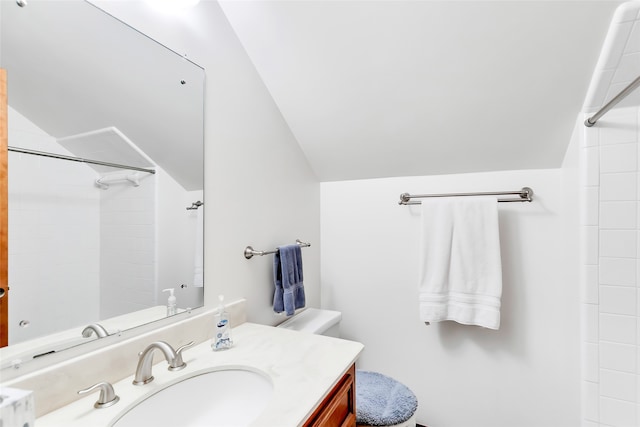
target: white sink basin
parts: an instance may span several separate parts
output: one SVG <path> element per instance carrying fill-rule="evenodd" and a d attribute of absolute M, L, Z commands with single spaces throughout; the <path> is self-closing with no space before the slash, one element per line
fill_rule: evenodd
<path fill-rule="evenodd" d="M 244 369 L 227 369 L 195 373 L 146 397 L 121 415 L 111 425 L 112 427 L 169 426 L 173 427 L 177 426 L 186 427 L 190 426 L 233 427 L 247 426 L 262 412 L 268 403 L 273 392 L 273 385 L 267 377 L 259 373 Z"/>

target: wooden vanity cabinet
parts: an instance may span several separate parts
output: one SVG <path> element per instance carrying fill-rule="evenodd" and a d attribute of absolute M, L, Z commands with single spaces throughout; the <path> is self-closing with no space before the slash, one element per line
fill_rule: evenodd
<path fill-rule="evenodd" d="M 355 364 L 354 364 L 331 391 L 305 423 L 303 427 L 356 427 L 355 391 Z"/>

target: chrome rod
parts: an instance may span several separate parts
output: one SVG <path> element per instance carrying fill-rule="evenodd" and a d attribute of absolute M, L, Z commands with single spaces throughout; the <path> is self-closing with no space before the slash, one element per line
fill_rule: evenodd
<path fill-rule="evenodd" d="M 601 117 L 623 99 L 640 86 L 640 76 L 633 81 L 624 89 L 618 94 L 614 97 L 597 112 L 592 116 L 586 119 L 584 123 L 586 127 L 591 127 L 596 124 L 597 120 Z"/>
<path fill-rule="evenodd" d="M 528 187 L 523 187 L 521 190 L 517 191 L 486 192 L 466 193 L 433 194 L 412 195 L 408 193 L 404 193 L 400 195 L 399 205 L 409 205 L 422 204 L 418 201 L 412 201 L 409 199 L 416 198 L 448 197 L 481 196 L 518 195 L 520 198 L 497 199 L 498 202 L 532 202 L 534 193 L 532 189 Z"/>
<path fill-rule="evenodd" d="M 51 158 L 66 160 L 84 163 L 93 164 L 116 168 L 122 169 L 133 170 L 154 174 L 157 172 L 153 169 L 138 167 L 106 162 L 75 157 L 52 153 L 9 146 L 7 151 L 40 156 Z"/>
<path fill-rule="evenodd" d="M 251 246 L 247 246 L 244 251 L 244 255 L 246 259 L 250 259 L 254 256 L 261 256 L 269 254 L 273 254 L 278 252 L 278 249 L 276 249 L 268 251 L 258 251 L 254 250 Z M 297 239 L 296 240 L 296 244 L 300 245 L 302 247 L 311 247 L 310 243 L 302 242 L 301 240 Z"/>

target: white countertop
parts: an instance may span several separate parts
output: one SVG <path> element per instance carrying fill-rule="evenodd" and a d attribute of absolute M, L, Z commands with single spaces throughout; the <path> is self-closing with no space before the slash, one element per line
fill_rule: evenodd
<path fill-rule="evenodd" d="M 332 388 L 355 361 L 363 349 L 363 345 L 356 342 L 250 323 L 245 323 L 233 329 L 234 346 L 226 351 L 212 352 L 209 341 L 185 350 L 183 357 L 188 367 L 176 372 L 167 371 L 165 359 L 158 356 L 154 360 L 162 360 L 152 368 L 155 381 L 143 386 L 132 386 L 133 375 L 113 384 L 116 393 L 121 400 L 112 407 L 94 410 L 93 405 L 98 396 L 97 392 L 41 417 L 36 420 L 36 427 L 64 426 L 69 427 L 106 427 L 133 404 L 144 397 L 174 382 L 178 378 L 206 369 L 244 367 L 266 374 L 273 383 L 274 393 L 267 407 L 253 423 L 254 427 L 291 427 L 301 425 L 321 402 L 328 391 Z"/>

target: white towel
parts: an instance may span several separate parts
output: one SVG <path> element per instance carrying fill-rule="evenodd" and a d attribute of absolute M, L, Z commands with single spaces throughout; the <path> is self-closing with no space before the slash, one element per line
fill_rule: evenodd
<path fill-rule="evenodd" d="M 462 324 L 477 325 L 492 329 L 499 329 L 502 283 L 497 202 L 496 197 L 461 197 L 459 198 L 440 198 L 426 199 L 422 201 L 421 265 L 419 289 L 420 317 L 423 322 L 433 322 L 452 320 Z"/>
<path fill-rule="evenodd" d="M 194 265 L 194 272 L 193 287 L 203 287 L 204 283 L 204 261 L 203 257 L 204 239 L 204 209 L 202 206 L 197 209 L 196 221 L 196 231 Z"/>

